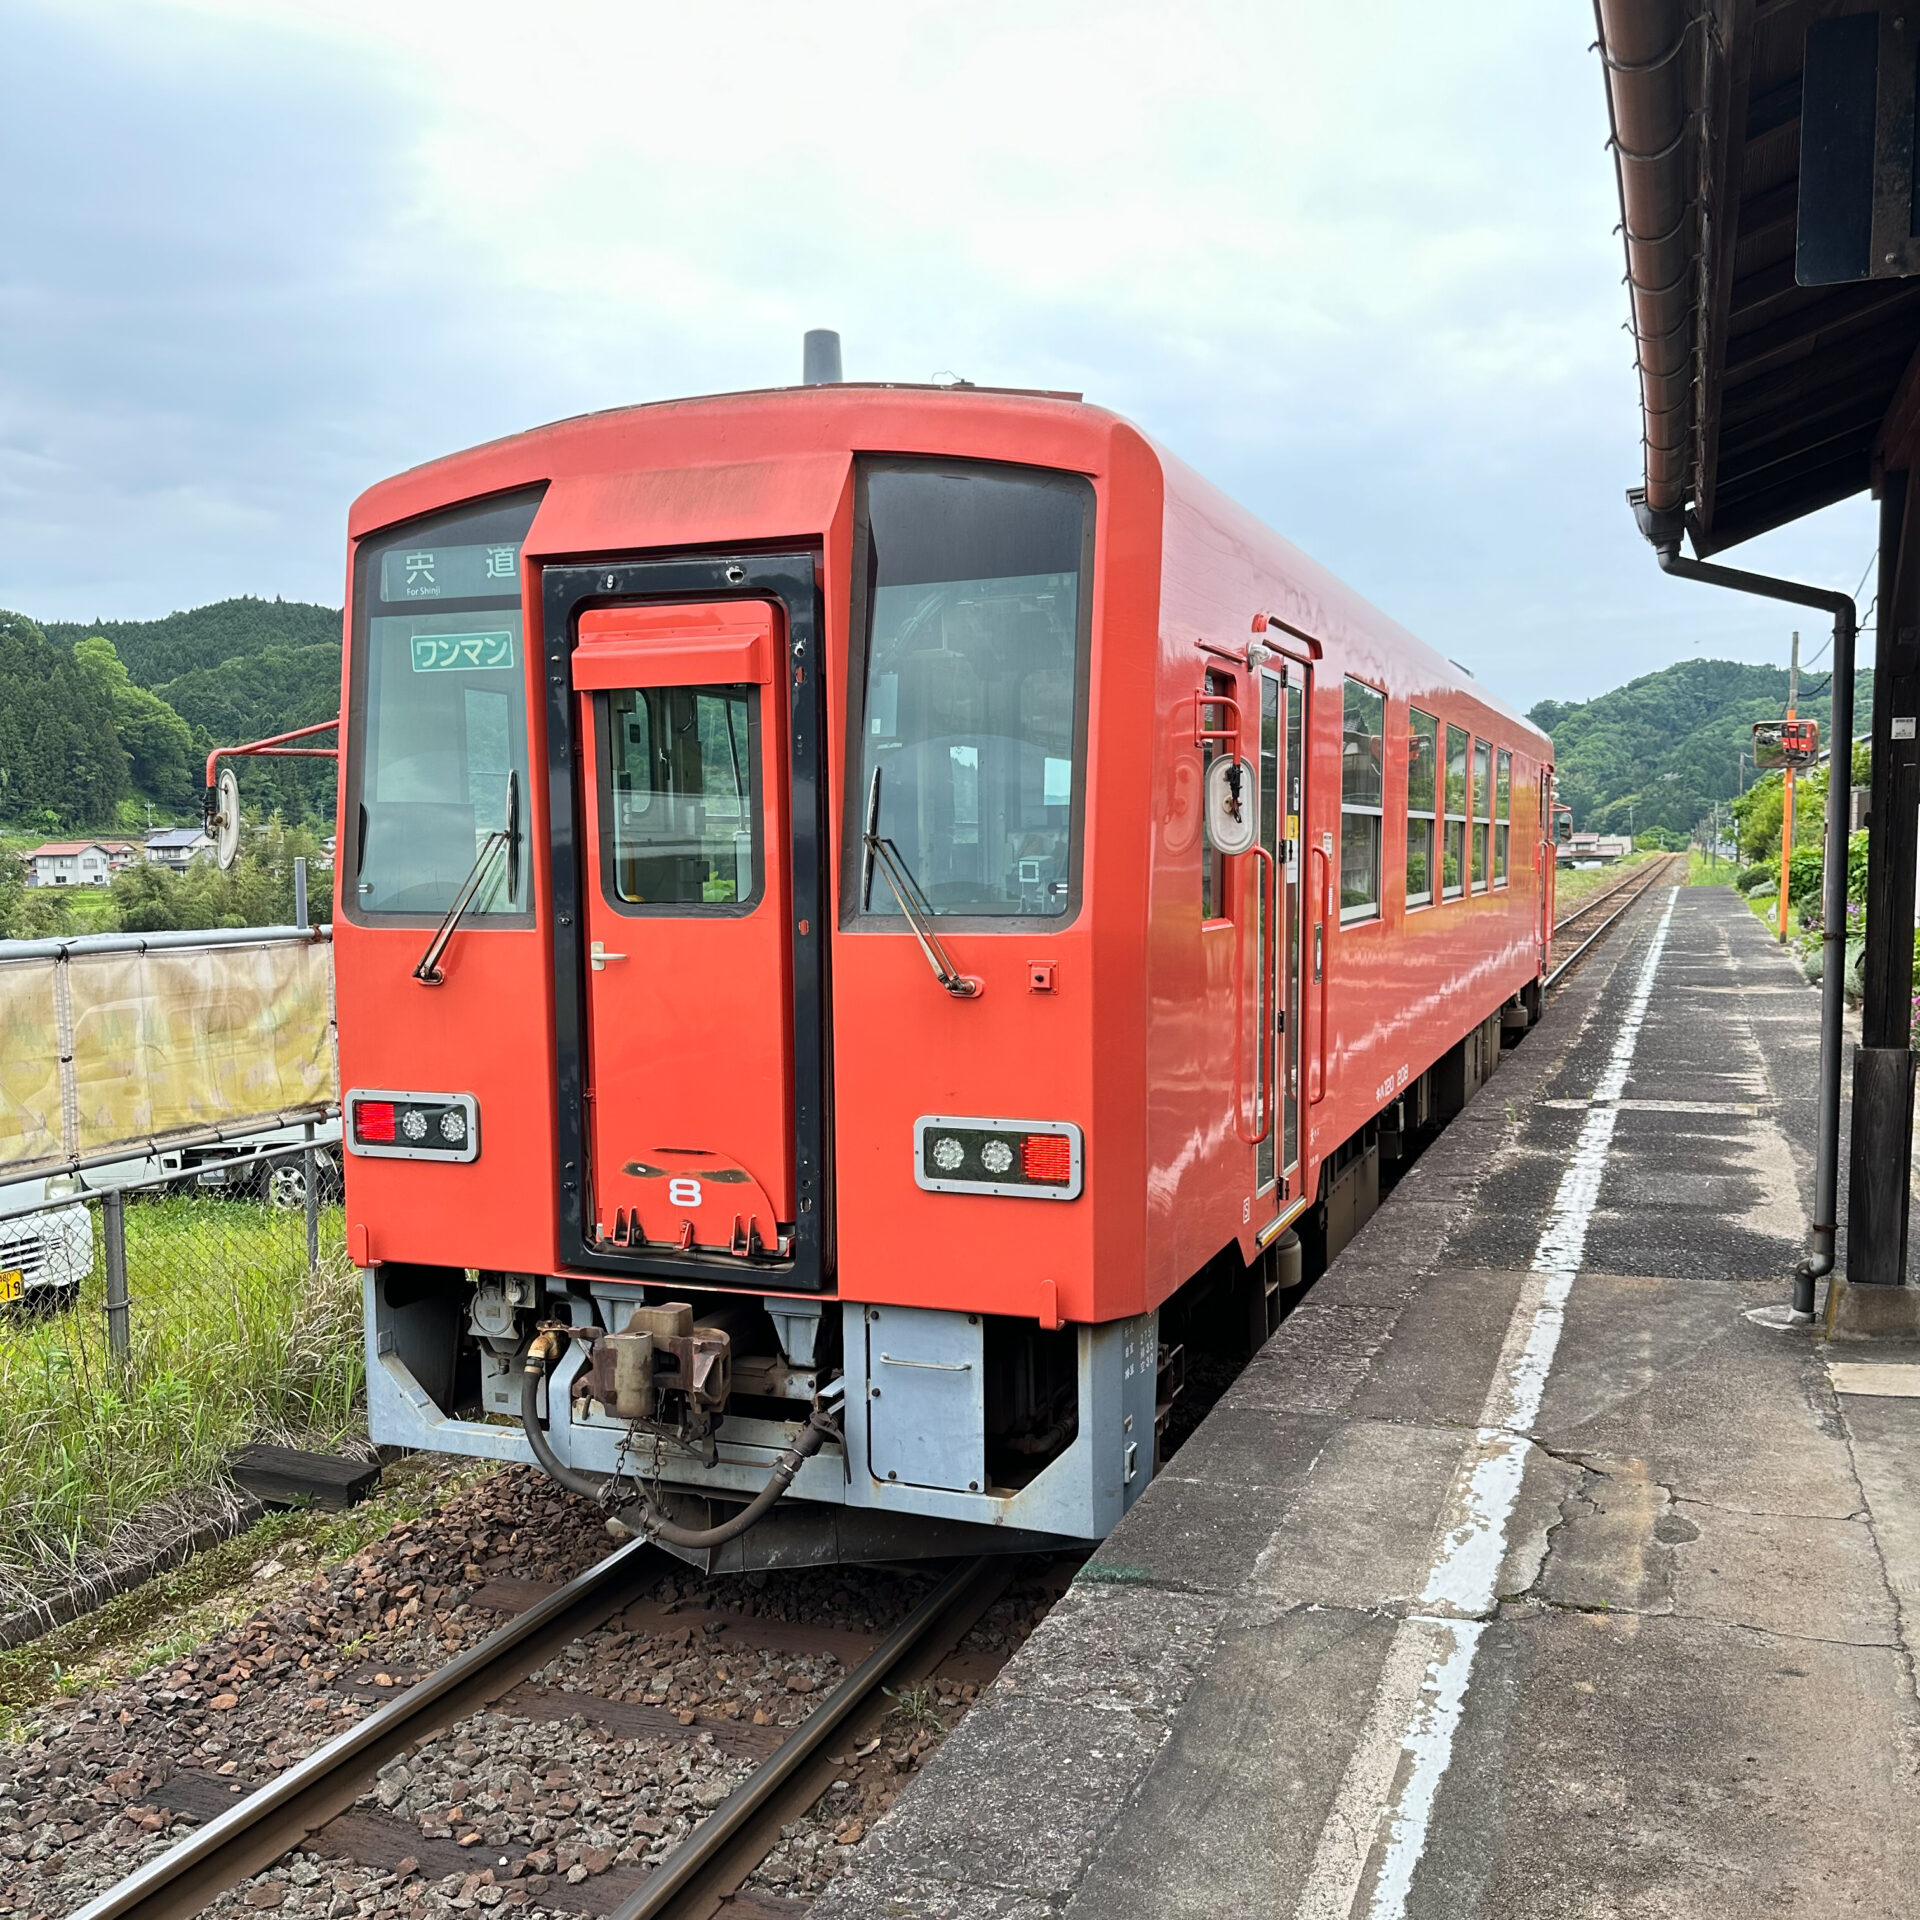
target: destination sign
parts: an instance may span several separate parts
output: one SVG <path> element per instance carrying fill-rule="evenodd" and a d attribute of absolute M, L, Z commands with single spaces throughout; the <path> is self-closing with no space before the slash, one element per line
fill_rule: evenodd
<path fill-rule="evenodd" d="M 382 554 L 380 590 L 382 600 L 390 603 L 427 599 L 518 598 L 520 588 L 519 543 L 398 546 Z"/>
<path fill-rule="evenodd" d="M 462 671 L 513 668 L 514 662 L 513 633 L 506 631 L 453 634 L 416 634 L 411 639 L 411 665 L 415 673 L 438 671 Z"/>

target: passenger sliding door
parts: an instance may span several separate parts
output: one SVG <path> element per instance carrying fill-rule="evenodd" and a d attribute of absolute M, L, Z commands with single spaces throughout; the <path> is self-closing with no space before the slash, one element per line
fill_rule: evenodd
<path fill-rule="evenodd" d="M 1305 667 L 1285 660 L 1257 675 L 1261 843 L 1274 864 L 1271 892 L 1261 887 L 1254 912 L 1260 935 L 1260 1083 L 1271 1110 L 1261 1113 L 1267 1127 L 1256 1151 L 1257 1187 L 1263 1193 L 1274 1189 L 1275 1211 L 1294 1198 L 1299 1157 L 1299 1039 L 1301 1028 L 1301 948 L 1300 822 L 1304 763 L 1302 729 Z M 1270 909 L 1276 917 L 1271 931 L 1265 921 Z"/>
<path fill-rule="evenodd" d="M 778 1288 L 818 1288 L 827 1270 L 822 1167 L 825 1058 L 821 969 L 820 695 L 812 663 L 817 626 L 811 558 L 550 569 L 546 579 L 563 1264 L 622 1276 Z"/>
<path fill-rule="evenodd" d="M 582 914 L 586 937 L 584 1090 L 589 1238 L 598 1246 L 755 1256 L 782 1252 L 782 1222 L 792 1221 L 791 1003 L 786 942 L 790 862 L 780 688 L 771 675 L 776 612 L 764 603 L 712 602 L 605 609 L 582 614 L 573 662 L 581 803 Z"/>

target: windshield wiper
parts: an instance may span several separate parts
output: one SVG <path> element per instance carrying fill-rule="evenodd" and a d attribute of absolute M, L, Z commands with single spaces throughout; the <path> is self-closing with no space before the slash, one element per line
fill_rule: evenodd
<path fill-rule="evenodd" d="M 961 973 L 930 924 L 933 912 L 894 843 L 878 834 L 881 769 L 876 767 L 870 785 L 863 848 L 861 884 L 861 910 L 870 909 L 872 879 L 877 864 L 942 988 L 954 998 L 979 997 L 984 985 L 978 978 Z"/>
<path fill-rule="evenodd" d="M 507 854 L 507 901 L 510 908 L 516 903 L 520 842 L 517 771 L 507 774 L 506 826 L 488 834 L 443 921 L 411 975 L 424 985 L 437 986 L 445 980 L 439 963 L 456 929 L 476 898 L 496 854 L 504 849 Z"/>

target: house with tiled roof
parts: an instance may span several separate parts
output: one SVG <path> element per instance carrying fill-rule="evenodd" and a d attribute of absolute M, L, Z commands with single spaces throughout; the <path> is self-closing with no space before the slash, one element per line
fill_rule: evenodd
<path fill-rule="evenodd" d="M 106 886 L 116 866 L 113 850 L 107 843 L 88 841 L 46 842 L 24 854 L 28 885 L 38 887 L 77 886 Z"/>

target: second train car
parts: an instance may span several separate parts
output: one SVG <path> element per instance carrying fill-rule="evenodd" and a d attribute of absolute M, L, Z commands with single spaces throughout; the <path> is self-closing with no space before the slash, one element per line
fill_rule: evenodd
<path fill-rule="evenodd" d="M 647 405 L 568 421 L 446 458 L 372 487 L 351 509 L 335 942 L 350 1251 L 364 1274 L 371 1435 L 386 1444 L 531 1460 L 707 1566 L 893 1557 L 1103 1537 L 1151 1479 L 1186 1347 L 1250 1348 L 1373 1207 L 1383 1159 L 1464 1102 L 1538 1006 L 1551 918 L 1551 744 L 1538 731 L 1124 421 L 1071 395 L 835 384 Z"/>

